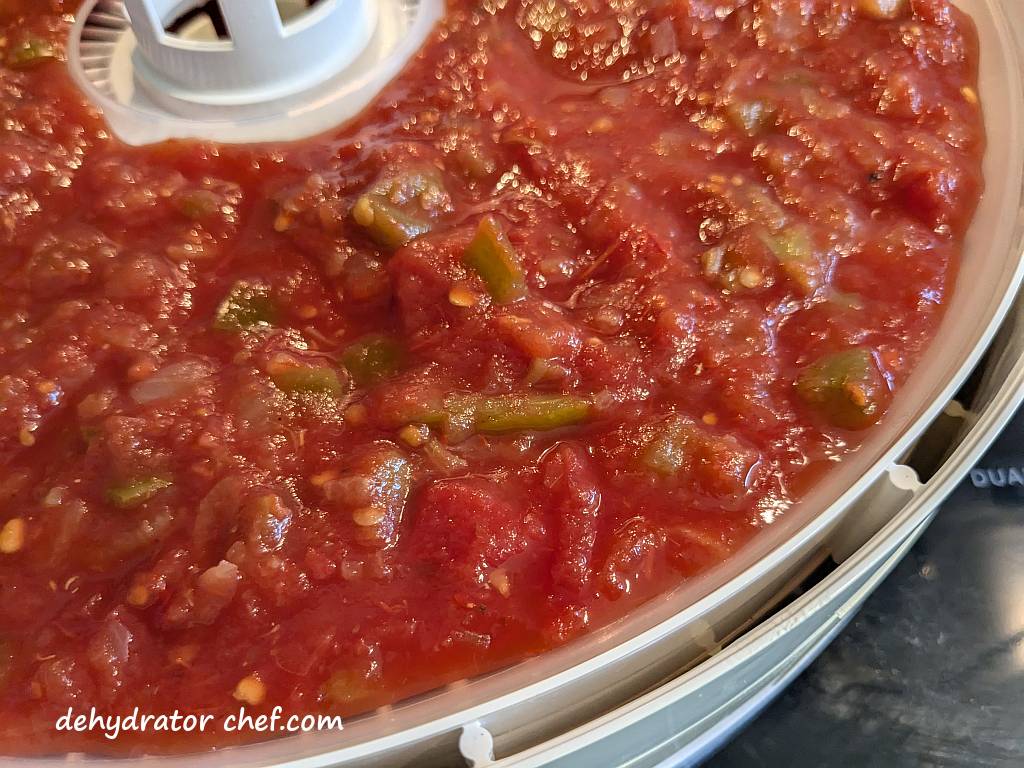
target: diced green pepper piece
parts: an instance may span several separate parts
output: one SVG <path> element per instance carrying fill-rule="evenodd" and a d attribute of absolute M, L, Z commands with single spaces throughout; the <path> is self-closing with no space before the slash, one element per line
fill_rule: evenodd
<path fill-rule="evenodd" d="M 757 465 L 759 457 L 756 451 L 732 435 L 720 434 L 681 415 L 672 415 L 658 425 L 637 457 L 639 468 L 665 478 L 682 475 L 696 482 L 705 492 L 717 495 L 742 493 L 748 486 L 753 468 Z"/>
<path fill-rule="evenodd" d="M 806 294 L 812 293 L 824 283 L 825 276 L 823 265 L 816 255 L 811 237 L 805 227 L 797 225 L 785 228 L 774 234 L 764 236 L 764 241 L 778 260 L 781 268 L 801 289 Z"/>
<path fill-rule="evenodd" d="M 136 507 L 155 497 L 159 492 L 173 485 L 172 481 L 164 477 L 156 476 L 150 476 L 133 479 L 129 481 L 113 485 L 107 489 L 107 498 L 110 503 L 121 509 L 128 509 Z"/>
<path fill-rule="evenodd" d="M 536 430 L 545 431 L 574 425 L 586 421 L 592 413 L 592 405 L 588 399 L 576 396 L 558 395 L 514 395 L 484 396 L 471 402 L 474 429 L 478 432 L 493 434 Z"/>
<path fill-rule="evenodd" d="M 269 295 L 269 290 L 264 286 L 252 284 L 241 280 L 234 285 L 217 309 L 213 326 L 216 330 L 234 332 L 262 325 L 269 325 L 275 322 L 277 315 L 277 309 Z"/>
<path fill-rule="evenodd" d="M 194 221 L 198 221 L 208 218 L 217 212 L 221 205 L 220 197 L 211 190 L 197 189 L 179 194 L 173 200 L 175 206 L 182 215 Z"/>
<path fill-rule="evenodd" d="M 827 301 L 831 304 L 837 307 L 848 310 L 860 310 L 864 309 L 864 299 L 858 294 L 833 290 L 828 293 Z"/>
<path fill-rule="evenodd" d="M 721 246 L 716 246 L 704 252 L 701 257 L 701 261 L 705 276 L 713 279 L 724 289 L 733 292 L 755 290 L 770 282 L 762 270 L 754 263 L 747 263 L 744 259 L 744 255 L 734 249 Z"/>
<path fill-rule="evenodd" d="M 342 362 L 358 386 L 365 386 L 373 384 L 396 372 L 402 365 L 404 355 L 402 347 L 392 338 L 382 334 L 372 334 L 357 341 L 344 350 L 342 357 Z"/>
<path fill-rule="evenodd" d="M 456 161 L 470 179 L 477 181 L 485 181 L 491 179 L 497 171 L 497 163 L 492 155 L 480 145 L 466 140 L 458 148 L 454 154 Z"/>
<path fill-rule="evenodd" d="M 447 473 L 465 470 L 468 465 L 467 461 L 451 451 L 435 437 L 430 436 L 421 447 L 424 455 L 433 468 Z"/>
<path fill-rule="evenodd" d="M 738 129 L 742 130 L 749 136 L 754 136 L 764 129 L 774 119 L 775 111 L 773 107 L 764 101 L 755 99 L 755 100 L 740 101 L 732 102 L 726 106 L 726 113 L 729 119 Z"/>
<path fill-rule="evenodd" d="M 93 425 L 84 424 L 80 426 L 79 433 L 80 437 L 87 447 L 102 436 L 102 431 L 98 426 Z"/>
<path fill-rule="evenodd" d="M 351 672 L 343 670 L 332 674 L 323 685 L 324 698 L 329 706 L 344 708 L 354 707 L 360 702 L 365 700 L 372 694 L 372 690 L 367 683 L 366 679 Z"/>
<path fill-rule="evenodd" d="M 370 194 L 360 197 L 353 208 L 352 215 L 357 224 L 365 229 L 371 238 L 384 248 L 394 251 L 431 230 L 432 224 L 426 217 L 410 215 L 384 197 L 376 194 Z"/>
<path fill-rule="evenodd" d="M 758 224 L 773 233 L 780 231 L 787 223 L 788 215 L 771 188 L 750 181 L 746 181 L 738 186 L 727 185 L 721 193 L 728 201 L 737 213 L 741 213 L 753 223 Z"/>
<path fill-rule="evenodd" d="M 403 409 L 393 426 L 402 426 L 413 423 L 426 425 L 443 431 L 450 441 L 458 441 L 476 433 L 493 434 L 527 431 L 547 431 L 586 422 L 594 411 L 590 400 L 581 396 L 541 394 L 512 394 L 491 396 L 468 394 L 456 394 L 444 398 L 443 402 L 427 403 Z"/>
<path fill-rule="evenodd" d="M 643 467 L 663 476 L 671 476 L 680 471 L 687 462 L 689 445 L 694 435 L 694 426 L 681 418 L 671 418 L 648 444 L 640 456 L 640 462 Z"/>
<path fill-rule="evenodd" d="M 447 207 L 449 200 L 442 178 L 436 168 L 414 168 L 405 170 L 396 176 L 383 179 L 375 183 L 370 190 L 370 194 L 384 199 L 398 206 L 405 206 L 411 203 L 416 203 L 418 208 L 429 213 L 437 213 Z"/>
<path fill-rule="evenodd" d="M 797 392 L 801 399 L 820 413 L 833 425 L 848 429 L 861 429 L 871 426 L 881 417 L 890 393 L 869 349 L 859 347 L 826 355 L 803 370 L 796 382 Z"/>
<path fill-rule="evenodd" d="M 486 217 L 481 222 L 474 238 L 463 254 L 463 263 L 477 273 L 483 280 L 491 296 L 500 303 L 507 303 L 522 297 L 526 290 L 525 274 L 518 256 L 498 223 L 491 217 Z"/>
<path fill-rule="evenodd" d="M 358 199 L 352 210 L 352 217 L 359 226 L 365 229 L 370 237 L 385 249 L 393 251 L 430 232 L 433 226 L 432 217 L 447 210 L 450 206 L 450 199 L 437 168 L 409 168 L 397 175 L 379 180 L 362 196 Z"/>
<path fill-rule="evenodd" d="M 345 387 L 338 371 L 328 366 L 294 365 L 295 366 L 277 367 L 271 373 L 271 379 L 278 388 L 289 394 L 326 394 L 332 396 L 339 396 L 345 392 Z"/>
<path fill-rule="evenodd" d="M 401 424 L 416 423 L 421 423 L 433 428 L 443 428 L 447 430 L 448 426 L 451 422 L 451 413 L 446 406 L 439 406 L 425 405 L 406 410 L 402 415 Z"/>
<path fill-rule="evenodd" d="M 6 63 L 9 67 L 16 69 L 27 69 L 49 61 L 54 61 L 60 58 L 59 50 L 53 43 L 45 39 L 36 37 L 27 37 L 11 45 L 7 52 Z"/>
<path fill-rule="evenodd" d="M 771 287 L 775 283 L 777 272 L 777 259 L 766 243 L 770 236 L 762 225 L 751 223 L 733 229 L 727 233 L 720 243 L 705 251 L 701 257 L 704 275 L 728 291 L 733 292 L 758 290 Z"/>
<path fill-rule="evenodd" d="M 477 415 L 481 400 L 479 396 L 468 395 L 466 396 L 450 396 L 445 400 L 443 416 L 439 425 L 449 442 L 458 442 L 467 438 L 478 432 L 477 423 Z M 434 426 L 428 420 L 427 422 L 428 426 Z"/>

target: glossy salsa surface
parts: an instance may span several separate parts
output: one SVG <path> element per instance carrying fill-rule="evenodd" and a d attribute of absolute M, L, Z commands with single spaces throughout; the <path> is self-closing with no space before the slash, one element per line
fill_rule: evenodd
<path fill-rule="evenodd" d="M 181 141 L 134 149 L 120 144 L 72 86 L 62 58 L 72 2 L 0 1 L 0 738 L 0 753 L 181 750 L 238 739 L 238 735 L 123 735 L 116 741 L 53 730 L 64 711 L 229 713 L 238 709 L 357 714 L 439 685 L 505 666 L 573 639 L 722 561 L 785 511 L 875 426 L 927 347 L 955 281 L 961 242 L 981 190 L 982 121 L 975 88 L 978 49 L 972 23 L 944 0 L 454 0 L 430 44 L 354 124 L 290 146 L 226 146 Z"/>

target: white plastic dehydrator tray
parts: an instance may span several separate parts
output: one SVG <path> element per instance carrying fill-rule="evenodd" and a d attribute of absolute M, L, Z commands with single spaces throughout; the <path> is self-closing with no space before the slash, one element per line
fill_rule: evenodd
<path fill-rule="evenodd" d="M 809 497 L 720 568 L 649 603 L 617 623 L 559 649 L 485 677 L 463 682 L 349 722 L 341 733 L 312 734 L 189 757 L 187 764 L 201 768 L 276 766 L 311 768 L 322 766 L 493 766 L 497 768 L 625 766 L 638 767 L 695 763 L 793 677 L 831 639 L 914 542 L 941 502 L 1000 430 L 1024 396 L 1024 322 L 1011 309 L 1021 280 L 1024 249 L 1024 94 L 1019 43 L 1013 39 L 1013 26 L 1024 23 L 1022 0 L 961 0 L 960 6 L 976 20 L 982 45 L 980 95 L 985 108 L 989 145 L 985 160 L 987 189 L 966 242 L 960 278 L 935 343 L 895 403 L 882 428 Z M 956 391 L 990 348 L 984 387 L 945 463 L 924 485 L 900 461 L 948 405 Z M 835 571 L 783 610 L 759 622 L 764 609 L 828 555 L 841 562 Z M 138 763 L 156 767 L 180 764 L 182 758 L 148 758 Z M 63 759 L 25 761 L 23 766 L 67 765 Z M 75 762 L 100 764 L 80 755 Z"/>

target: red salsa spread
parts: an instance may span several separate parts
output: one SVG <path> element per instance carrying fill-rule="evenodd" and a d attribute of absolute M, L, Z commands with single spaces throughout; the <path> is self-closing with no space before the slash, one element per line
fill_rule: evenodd
<path fill-rule="evenodd" d="M 449 0 L 447 15 L 421 53 L 357 120 L 324 136 L 291 144 L 248 146 L 176 141 L 135 148 L 119 142 L 74 87 L 63 58 L 72 0 L 1 0 L 0 10 L 0 752 L 195 748 L 198 738 L 125 734 L 116 742 L 53 730 L 66 710 L 227 713 L 238 709 L 354 714 L 537 654 L 579 636 L 722 561 L 784 512 L 879 421 L 932 337 L 955 280 L 961 244 L 981 190 L 982 121 L 976 91 L 978 47 L 972 22 L 943 0 Z"/>

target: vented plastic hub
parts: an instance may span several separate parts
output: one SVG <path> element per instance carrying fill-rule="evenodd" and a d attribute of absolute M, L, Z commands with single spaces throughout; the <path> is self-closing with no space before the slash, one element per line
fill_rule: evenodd
<path fill-rule="evenodd" d="M 148 0 L 87 0 L 78 13 L 69 44 L 69 62 L 73 75 L 92 100 L 103 109 L 116 135 L 130 144 L 146 144 L 174 137 L 201 138 L 235 143 L 297 139 L 324 131 L 357 114 L 416 52 L 443 11 L 444 0 Z"/>

